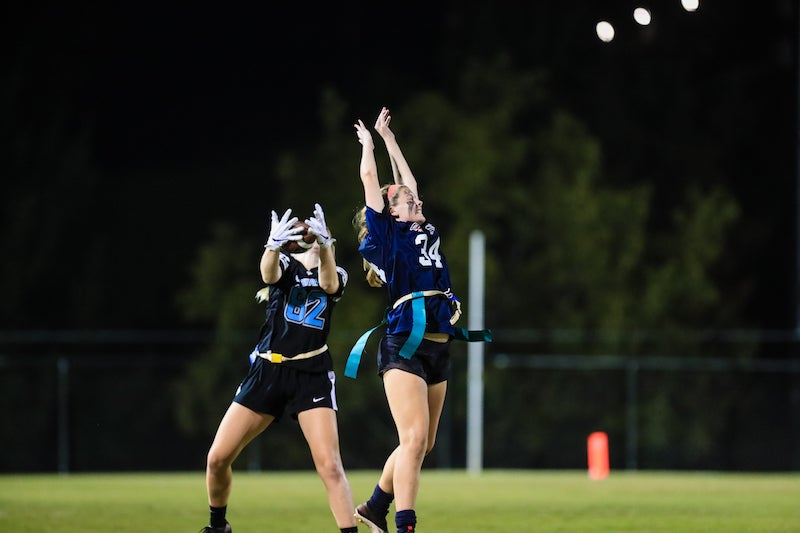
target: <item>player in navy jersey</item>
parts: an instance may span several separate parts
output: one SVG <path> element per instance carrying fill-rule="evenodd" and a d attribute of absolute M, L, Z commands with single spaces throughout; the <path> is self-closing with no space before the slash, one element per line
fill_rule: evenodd
<path fill-rule="evenodd" d="M 424 216 L 416 180 L 389 126 L 391 119 L 388 109 L 382 108 L 374 127 L 384 141 L 393 169 L 394 183 L 383 187 L 379 185 L 372 135 L 360 119 L 355 125 L 358 140 L 362 146 L 360 169 L 366 204 L 353 220 L 359 234 L 359 251 L 364 259 L 368 283 L 373 286 L 387 286 L 389 299 L 386 331 L 379 343 L 378 368 L 399 438 L 399 444 L 387 458 L 379 480 L 370 499 L 356 508 L 355 516 L 375 533 L 387 533 L 387 515 L 392 499 L 395 504 L 395 524 L 398 532 L 414 532 L 416 524 L 415 507 L 421 467 L 425 456 L 433 448 L 451 371 L 451 363 L 448 349 L 454 332 L 454 323 L 460 311 L 451 290 L 449 273 L 438 230 Z"/>
<path fill-rule="evenodd" d="M 266 302 L 266 316 L 256 347 L 250 355 L 251 365 L 221 422 L 207 456 L 206 479 L 211 523 L 202 530 L 207 533 L 230 533 L 232 528 L 225 517 L 232 484 L 232 464 L 247 444 L 286 413 L 298 421 L 308 444 L 316 469 L 326 488 L 331 511 L 341 532 L 352 533 L 357 532 L 350 486 L 341 461 L 336 414 L 335 378 L 331 355 L 326 344 L 334 305 L 342 296 L 347 280 L 347 272 L 336 264 L 332 239 L 320 204 L 315 204 L 314 216 L 305 221 L 317 239 L 309 249 L 293 255 L 280 250 L 288 241 L 301 239 L 290 209 L 280 219 L 273 210 L 270 233 L 260 263 L 261 276 L 267 287 L 258 292 L 259 299 Z"/>

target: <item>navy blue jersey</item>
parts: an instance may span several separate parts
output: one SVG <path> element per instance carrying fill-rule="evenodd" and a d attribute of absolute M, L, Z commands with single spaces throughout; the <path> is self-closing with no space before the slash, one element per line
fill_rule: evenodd
<path fill-rule="evenodd" d="M 347 273 L 343 268 L 336 266 L 339 279 L 339 288 L 336 294 L 328 295 L 319 287 L 318 268 L 308 269 L 300 262 L 288 254 L 281 252 L 279 262 L 282 273 L 280 279 L 269 287 L 265 322 L 261 329 L 257 350 L 262 353 L 270 351 L 281 354 L 285 358 L 318 350 L 326 344 L 331 324 L 332 309 L 343 293 L 347 280 Z M 333 366 L 330 352 L 326 350 L 317 356 L 295 361 L 283 360 L 282 364 L 305 371 L 320 372 L 332 370 Z"/>
<path fill-rule="evenodd" d="M 391 216 L 387 207 L 380 214 L 367 206 L 366 213 L 367 235 L 360 244 L 359 252 L 372 266 L 388 288 L 391 307 L 397 299 L 416 291 L 437 290 L 451 294 L 451 287 L 447 263 L 441 248 L 441 240 L 438 230 L 429 222 L 421 226 L 415 222 L 400 222 Z M 426 317 L 426 332 L 454 334 L 454 329 L 450 322 L 452 314 L 449 299 L 445 296 L 425 297 Z M 409 333 L 413 322 L 412 302 L 408 300 L 396 308 L 388 310 L 386 334 Z"/>

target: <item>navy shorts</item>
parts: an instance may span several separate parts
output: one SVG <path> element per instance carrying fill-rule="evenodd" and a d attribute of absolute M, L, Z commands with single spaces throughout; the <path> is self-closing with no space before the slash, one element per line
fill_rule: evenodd
<path fill-rule="evenodd" d="M 389 369 L 400 369 L 419 376 L 429 385 L 447 381 L 451 374 L 451 364 L 449 352 L 450 341 L 442 343 L 423 339 L 412 357 L 408 359 L 401 357 L 399 353 L 408 336 L 387 334 L 381 338 L 377 357 L 378 375 L 382 376 Z"/>
<path fill-rule="evenodd" d="M 272 363 L 260 357 L 256 357 L 247 375 L 238 388 L 233 401 L 257 412 L 272 415 L 278 421 L 286 411 L 295 419 L 300 412 L 319 407 L 326 407 L 337 410 L 335 387 L 335 372 L 319 373 L 302 372 L 282 363 Z"/>

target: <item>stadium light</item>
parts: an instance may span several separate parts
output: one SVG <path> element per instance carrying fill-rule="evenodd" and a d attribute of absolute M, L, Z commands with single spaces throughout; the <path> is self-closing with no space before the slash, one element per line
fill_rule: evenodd
<path fill-rule="evenodd" d="M 613 25 L 606 20 L 602 20 L 596 24 L 596 33 L 598 38 L 604 42 L 611 42 L 615 37 L 615 30 Z M 636 7 L 633 12 L 633 17 L 636 23 L 642 26 L 649 26 L 652 21 L 652 13 L 647 7 Z M 695 12 L 699 7 L 699 0 L 681 0 L 682 7 L 688 12 Z"/>
<path fill-rule="evenodd" d="M 609 22 L 605 21 L 599 21 L 596 26 L 596 32 L 599 39 L 604 42 L 609 42 L 613 40 L 615 35 L 615 31 L 613 26 Z"/>
<path fill-rule="evenodd" d="M 681 0 L 681 3 L 684 9 L 689 12 L 693 12 L 697 10 L 699 7 L 699 0 Z"/>
<path fill-rule="evenodd" d="M 651 14 L 649 10 L 643 7 L 639 7 L 634 10 L 633 15 L 634 20 L 639 24 L 643 26 L 649 25 L 651 21 Z"/>

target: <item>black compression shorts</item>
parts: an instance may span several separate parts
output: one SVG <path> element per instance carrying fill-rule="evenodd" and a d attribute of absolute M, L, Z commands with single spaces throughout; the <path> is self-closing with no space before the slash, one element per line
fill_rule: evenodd
<path fill-rule="evenodd" d="M 408 359 L 401 357 L 399 353 L 408 336 L 386 334 L 381 339 L 377 357 L 378 373 L 380 377 L 389 369 L 400 369 L 419 376 L 429 385 L 447 381 L 451 374 L 451 364 L 449 352 L 450 341 L 442 343 L 423 339 L 412 357 Z"/>

